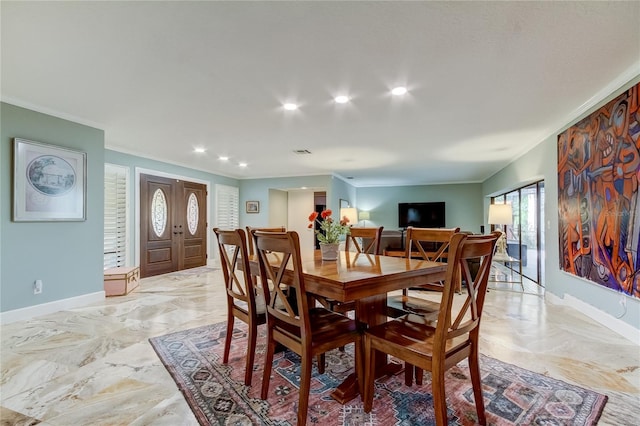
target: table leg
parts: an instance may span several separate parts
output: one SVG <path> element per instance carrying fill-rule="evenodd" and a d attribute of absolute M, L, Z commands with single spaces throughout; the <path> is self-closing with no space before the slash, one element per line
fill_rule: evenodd
<path fill-rule="evenodd" d="M 356 301 L 356 319 L 366 327 L 372 327 L 383 323 L 387 321 L 387 294 L 383 294 Z M 360 393 L 356 374 L 352 372 L 331 394 L 332 398 L 343 404 L 357 397 Z M 386 354 L 379 352 L 376 357 L 376 379 L 385 375 L 391 375 L 396 374 L 404 368 L 401 364 L 389 363 Z M 364 363 L 364 353 L 356 353 L 354 357 L 354 361 L 356 365 Z"/>

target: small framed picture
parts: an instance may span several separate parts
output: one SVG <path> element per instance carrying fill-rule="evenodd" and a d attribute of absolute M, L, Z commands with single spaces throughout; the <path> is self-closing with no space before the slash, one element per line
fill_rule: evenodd
<path fill-rule="evenodd" d="M 86 221 L 86 153 L 52 145 L 40 143 L 14 137 L 14 176 L 13 221 Z"/>
<path fill-rule="evenodd" d="M 246 213 L 259 213 L 260 208 L 259 201 L 247 201 L 246 204 Z"/>

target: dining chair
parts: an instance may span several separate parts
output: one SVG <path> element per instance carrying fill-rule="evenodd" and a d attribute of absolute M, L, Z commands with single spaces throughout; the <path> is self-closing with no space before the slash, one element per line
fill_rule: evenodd
<path fill-rule="evenodd" d="M 415 258 L 439 262 L 446 262 L 451 238 L 455 233 L 459 232 L 459 228 L 424 228 L 408 227 L 406 231 L 405 252 L 405 257 Z M 411 296 L 408 288 L 402 290 L 402 295 L 393 295 L 388 298 L 389 311 L 393 313 L 395 317 L 402 316 L 397 313 L 416 312 L 420 314 L 424 314 L 429 313 L 433 316 L 437 315 L 439 307 L 439 302 L 428 300 L 423 297 Z M 416 288 L 442 292 L 443 285 L 442 282 L 422 284 Z M 461 284 L 456 285 L 456 291 L 461 292 Z"/>
<path fill-rule="evenodd" d="M 276 343 L 285 346 L 300 356 L 301 360 L 299 399 L 297 418 L 297 425 L 305 425 L 307 416 L 313 358 L 330 350 L 352 343 L 356 345 L 355 354 L 361 354 L 361 335 L 356 322 L 346 316 L 316 305 L 315 300 L 306 290 L 301 260 L 299 238 L 295 231 L 278 233 L 254 231 L 255 240 L 260 270 L 260 277 L 266 303 L 267 319 L 267 348 L 261 393 L 261 398 L 266 400 L 268 392 Z M 356 370 L 359 383 L 362 386 L 362 361 L 356 360 Z"/>
<path fill-rule="evenodd" d="M 217 237 L 221 266 L 226 288 L 227 306 L 227 326 L 223 358 L 223 364 L 228 362 L 230 347 L 236 317 L 248 325 L 248 342 L 244 382 L 247 387 L 251 385 L 255 353 L 258 325 L 266 324 L 266 311 L 263 294 L 256 287 L 250 273 L 250 269 L 245 232 L 241 229 L 231 230 L 222 230 L 214 227 L 213 231 Z"/>
<path fill-rule="evenodd" d="M 375 255 L 379 253 L 382 233 L 384 226 L 378 227 L 350 227 L 345 242 L 345 252 L 351 252 L 352 250 L 357 254 L 368 254 Z M 345 313 L 355 309 L 355 301 L 345 302 L 341 302 L 334 299 L 324 298 L 317 298 L 327 308 L 336 312 Z"/>
<path fill-rule="evenodd" d="M 446 262 L 451 238 L 456 233 L 460 232 L 460 228 L 422 228 L 408 227 L 406 232 L 405 251 L 405 257 L 415 257 L 431 261 Z M 442 292 L 442 283 L 423 284 L 421 287 Z"/>
<path fill-rule="evenodd" d="M 277 227 L 254 227 L 246 226 L 247 244 L 249 256 L 254 256 L 255 252 L 254 247 L 254 243 L 253 239 L 252 232 L 257 230 L 267 232 L 285 232 L 286 230 L 285 226 Z"/>
<path fill-rule="evenodd" d="M 374 378 L 376 352 L 380 351 L 405 361 L 405 375 L 413 375 L 406 369 L 414 368 L 431 371 L 433 401 L 435 411 L 436 425 L 443 426 L 447 424 L 447 412 L 445 386 L 445 372 L 466 358 L 468 360 L 475 404 L 479 423 L 485 425 L 486 421 L 479 366 L 478 351 L 480 325 L 494 247 L 498 237 L 497 233 L 486 235 L 471 235 L 457 232 L 451 239 L 442 299 L 435 324 L 430 320 L 416 314 L 410 314 L 369 329 L 364 333 L 365 377 L 363 402 L 365 413 L 372 410 L 374 394 Z M 456 283 L 462 276 L 466 281 L 466 299 L 457 312 L 452 309 Z M 480 261 L 480 266 L 477 272 L 471 263 Z"/>
<path fill-rule="evenodd" d="M 378 227 L 350 227 L 345 244 L 345 251 L 351 251 L 352 245 L 357 253 L 379 254 L 381 241 L 382 232 L 384 228 L 382 225 Z"/>
<path fill-rule="evenodd" d="M 255 254 L 254 245 L 254 241 L 253 232 L 258 230 L 266 232 L 285 232 L 286 230 L 285 226 L 278 227 L 254 227 L 246 226 L 247 245 L 249 257 L 252 258 Z M 252 275 L 253 280 L 255 285 L 257 285 L 257 277 L 254 275 Z"/>

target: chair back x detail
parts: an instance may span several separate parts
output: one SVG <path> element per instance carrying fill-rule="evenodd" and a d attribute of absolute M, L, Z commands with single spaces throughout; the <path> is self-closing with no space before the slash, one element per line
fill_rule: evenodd
<path fill-rule="evenodd" d="M 412 257 L 432 261 L 446 262 L 448 257 L 448 253 L 452 236 L 459 231 L 459 228 L 422 228 L 408 227 L 406 231 L 405 254 L 406 258 Z M 439 307 L 439 303 L 424 298 L 419 296 L 410 296 L 408 287 L 402 290 L 402 295 L 393 295 L 388 297 L 389 312 L 389 316 L 398 317 L 408 312 L 414 312 L 421 315 L 428 314 L 433 317 L 437 314 Z M 443 282 L 434 282 L 420 285 L 419 288 L 441 292 L 443 288 Z M 456 290 L 461 293 L 461 282 L 456 283 Z"/>
<path fill-rule="evenodd" d="M 443 261 L 447 254 L 451 237 L 456 233 L 460 231 L 460 228 L 422 228 L 408 227 L 406 232 L 405 253 L 405 257 L 416 256 L 417 253 L 423 260 L 437 261 Z"/>
<path fill-rule="evenodd" d="M 359 254 L 366 254 L 377 255 L 379 252 L 382 233 L 384 226 L 378 227 L 350 227 L 349 232 L 346 237 L 345 246 L 345 252 L 350 253 L 352 245 L 355 249 L 356 256 Z M 330 298 L 318 297 L 318 301 L 323 304 L 327 308 L 336 312 L 345 313 L 355 309 L 355 301 L 345 302 L 340 302 Z"/>
<path fill-rule="evenodd" d="M 263 294 L 256 289 L 253 279 L 250 274 L 249 255 L 247 249 L 247 241 L 245 233 L 242 229 L 230 230 L 222 230 L 214 227 L 213 231 L 217 237 L 222 271 L 226 288 L 227 306 L 227 328 L 223 359 L 224 364 L 228 362 L 229 353 L 235 317 L 248 324 L 248 346 L 245 371 L 245 385 L 251 385 L 258 326 L 266 323 L 265 307 Z"/>
<path fill-rule="evenodd" d="M 253 231 L 273 232 L 285 232 L 286 230 L 285 226 L 277 227 L 253 227 L 247 226 L 246 228 L 247 242 L 248 250 L 250 257 L 255 255 L 254 244 Z"/>
<path fill-rule="evenodd" d="M 347 236 L 345 244 L 345 251 L 350 251 L 352 244 L 357 253 L 379 254 L 380 248 L 382 231 L 383 231 L 384 226 L 378 227 L 351 227 Z"/>
<path fill-rule="evenodd" d="M 420 228 L 408 227 L 406 232 L 405 257 L 419 257 L 425 260 L 446 262 L 451 239 L 454 234 L 459 232 L 460 228 Z M 431 290 L 442 291 L 442 283 L 433 283 L 422 286 Z M 408 294 L 405 289 L 402 294 Z"/>

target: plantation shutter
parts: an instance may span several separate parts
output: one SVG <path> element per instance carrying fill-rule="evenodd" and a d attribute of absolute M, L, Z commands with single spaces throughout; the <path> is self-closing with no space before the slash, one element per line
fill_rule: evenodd
<path fill-rule="evenodd" d="M 216 226 L 221 229 L 237 229 L 239 226 L 239 188 L 230 186 L 217 184 L 216 186 Z"/>
<path fill-rule="evenodd" d="M 127 167 L 105 164 L 104 191 L 104 269 L 115 267 L 127 266 L 127 203 L 128 171 Z"/>

